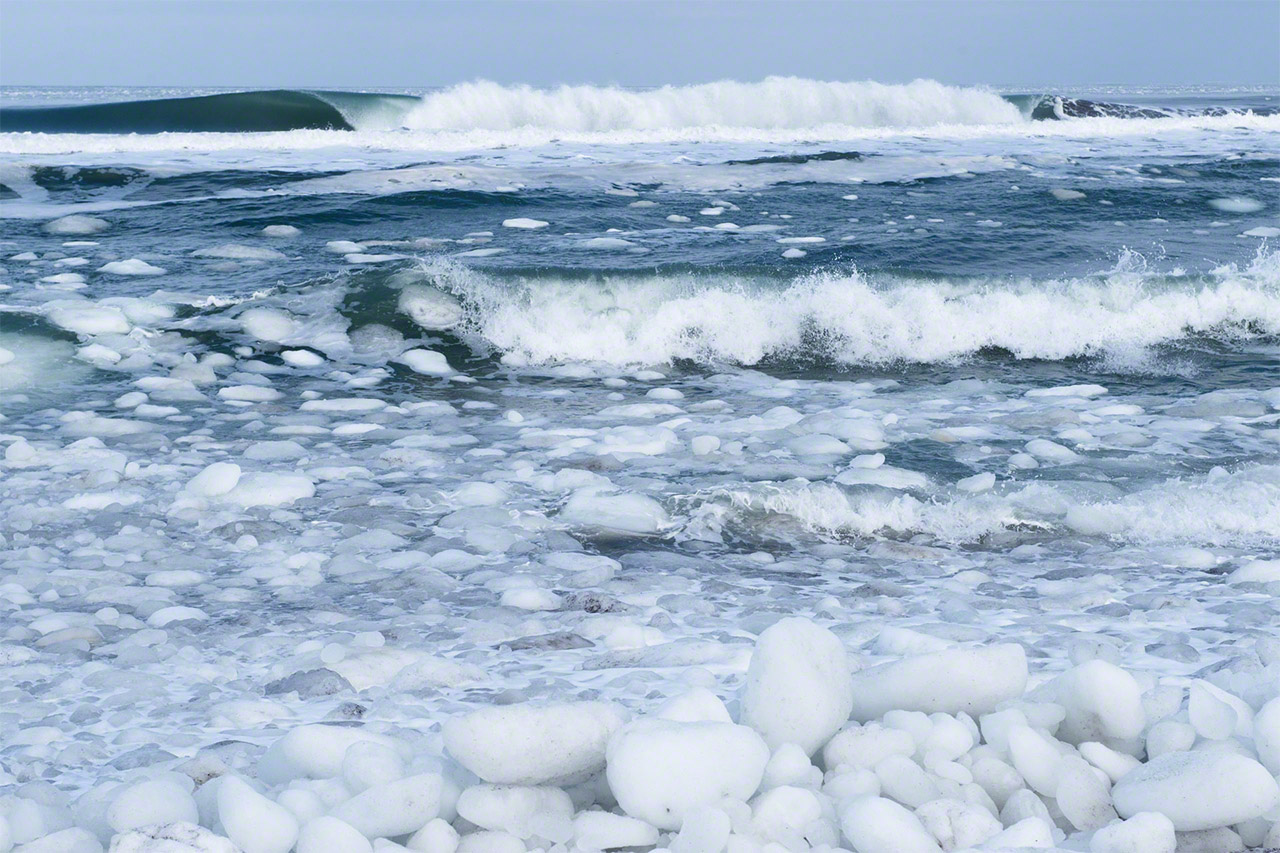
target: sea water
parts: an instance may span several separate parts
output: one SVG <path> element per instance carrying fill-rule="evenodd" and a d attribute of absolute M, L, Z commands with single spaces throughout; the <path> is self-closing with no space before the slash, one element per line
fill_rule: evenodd
<path fill-rule="evenodd" d="M 204 751 L 243 771 L 285 730 L 319 720 L 397 728 L 438 746 L 442 720 L 497 701 L 604 699 L 641 714 L 696 685 L 728 697 L 741 686 L 755 636 L 783 615 L 807 615 L 832 628 L 862 665 L 963 644 L 1022 643 L 1035 681 L 1099 657 L 1147 677 L 1216 677 L 1242 691 L 1280 655 L 1275 560 L 1280 554 L 1280 123 L 1276 90 L 996 90 L 776 79 L 641 91 L 588 87 L 543 90 L 478 83 L 432 92 L 232 94 L 204 91 L 6 89 L 0 131 L 0 785 L 50 781 L 67 794 Z"/>

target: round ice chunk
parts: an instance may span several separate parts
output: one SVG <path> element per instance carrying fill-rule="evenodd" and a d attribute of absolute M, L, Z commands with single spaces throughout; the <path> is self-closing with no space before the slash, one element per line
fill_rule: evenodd
<path fill-rule="evenodd" d="M 73 214 L 45 223 L 42 227 L 46 233 L 59 236 L 83 236 L 99 233 L 109 228 L 109 223 L 105 219 L 79 214 Z"/>
<path fill-rule="evenodd" d="M 192 252 L 192 256 L 234 260 L 252 260 L 256 261 L 281 260 L 287 258 L 284 254 L 274 249 L 263 247 L 231 243 L 198 249 Z"/>
<path fill-rule="evenodd" d="M 271 745 L 258 763 L 258 776 L 269 784 L 279 784 L 297 778 L 324 779 L 342 776 L 345 757 L 348 750 L 356 742 L 370 741 L 392 747 L 396 743 L 388 737 L 358 728 L 317 724 L 296 727 Z"/>
<path fill-rule="evenodd" d="M 1129 818 L 1143 812 L 1158 812 L 1169 818 L 1177 831 L 1184 832 L 1228 826 L 1263 815 L 1280 803 L 1280 787 L 1265 767 L 1251 758 L 1230 752 L 1205 750 L 1201 751 L 1167 753 L 1129 772 L 1114 786 L 1112 794 L 1116 809 L 1122 817 Z"/>
<path fill-rule="evenodd" d="M 313 482 L 307 475 L 275 473 L 251 473 L 241 477 L 235 487 L 223 495 L 224 500 L 244 508 L 260 506 L 281 506 L 291 504 L 298 500 L 315 496 L 315 487 Z"/>
<path fill-rule="evenodd" d="M 522 217 L 505 219 L 502 223 L 503 227 L 517 229 L 532 230 L 546 227 L 549 223 L 545 221 Z"/>
<path fill-rule="evenodd" d="M 150 276 L 161 275 L 165 273 L 165 269 L 148 263 L 138 258 L 132 258 L 123 260 L 109 262 L 100 267 L 98 271 L 114 275 L 129 276 Z"/>
<path fill-rule="evenodd" d="M 235 776 L 225 776 L 219 783 L 217 794 L 218 818 L 230 839 L 246 853 L 288 853 L 293 847 L 299 832 L 297 820 L 287 809 L 257 792 L 245 782 Z"/>
<path fill-rule="evenodd" d="M 195 802 L 188 790 L 171 778 L 164 777 L 138 783 L 127 787 L 114 798 L 107 810 L 107 823 L 117 832 L 122 832 L 143 826 L 176 822 L 198 823 L 199 817 Z"/>
<path fill-rule="evenodd" d="M 864 722 L 878 718 L 895 709 L 931 712 L 982 714 L 993 710 L 999 703 L 1022 695 L 1029 677 L 1024 649 L 1015 643 L 982 647 L 961 647 L 907 657 L 901 660 L 863 670 L 853 675 L 853 719 Z"/>
<path fill-rule="evenodd" d="M 285 312 L 270 308 L 258 307 L 241 312 L 238 319 L 245 333 L 257 339 L 272 342 L 281 342 L 295 333 L 297 328 L 296 321 Z"/>
<path fill-rule="evenodd" d="M 857 853 L 941 853 L 941 847 L 914 814 L 891 800 L 879 797 L 864 797 L 853 800 L 840 810 L 840 824 L 844 835 Z"/>
<path fill-rule="evenodd" d="M 546 705 L 522 704 L 489 707 L 446 721 L 443 732 L 445 747 L 458 762 L 484 780 L 496 784 L 537 785 L 567 785 L 583 781 L 603 769 L 607 741 L 623 722 L 620 712 L 611 704 L 600 702 L 577 702 Z"/>
<path fill-rule="evenodd" d="M 1070 670 L 1036 690 L 1036 697 L 1057 703 L 1065 709 L 1066 715 L 1057 732 L 1058 739 L 1074 744 L 1092 741 L 1112 743 L 1138 737 L 1146 723 L 1141 697 L 1142 691 L 1133 676 L 1115 665 L 1096 658 Z"/>
<path fill-rule="evenodd" d="M 423 348 L 409 349 L 398 356 L 395 360 L 407 366 L 416 373 L 435 376 L 448 376 L 455 372 L 449 365 L 445 356 L 438 352 Z"/>
<path fill-rule="evenodd" d="M 422 285 L 409 285 L 402 290 L 397 303 L 398 310 L 410 317 L 413 322 L 424 329 L 434 330 L 449 329 L 462 321 L 464 314 L 461 303 L 453 296 L 435 288 Z"/>
<path fill-rule="evenodd" d="M 596 528 L 615 533 L 644 535 L 656 533 L 668 523 L 667 512 L 652 498 L 633 493 L 611 494 L 601 494 L 597 489 L 588 487 L 574 492 L 561 510 L 559 516 L 560 520 L 570 524 Z"/>
<path fill-rule="evenodd" d="M 1097 830 L 1090 841 L 1090 853 L 1175 853 L 1177 841 L 1173 824 L 1165 815 L 1154 812 L 1141 812 L 1122 822 L 1117 821 Z"/>
<path fill-rule="evenodd" d="M 260 232 L 264 237 L 279 238 L 290 238 L 298 236 L 301 232 L 297 227 L 283 224 L 272 224 L 264 227 Z"/>
<path fill-rule="evenodd" d="M 165 824 L 151 825 L 115 835 L 111 840 L 110 853 L 241 853 L 234 843 L 226 838 L 190 822 L 174 822 Z M 66 848 L 57 853 L 71 853 Z"/>
<path fill-rule="evenodd" d="M 446 784 L 439 773 L 425 773 L 411 776 L 371 787 L 334 809 L 333 816 L 349 824 L 369 839 L 404 835 L 415 832 L 440 814 Z"/>
<path fill-rule="evenodd" d="M 573 815 L 574 805 L 568 794 L 559 788 L 546 786 L 499 786 L 484 784 L 468 788 L 461 793 L 457 802 L 458 815 L 484 829 L 505 831 L 522 838 L 528 838 L 535 834 L 542 835 L 538 830 L 556 821 L 568 825 Z"/>
<path fill-rule="evenodd" d="M 646 822 L 632 817 L 600 811 L 582 811 L 573 820 L 574 839 L 578 847 L 584 850 L 608 850 L 635 847 L 647 847 L 657 843 L 659 835 L 657 828 Z"/>
<path fill-rule="evenodd" d="M 679 829 L 687 812 L 702 806 L 718 803 L 724 796 L 747 801 L 758 789 L 771 753 L 762 738 L 750 727 L 720 722 L 681 722 L 653 718 L 638 720 L 623 727 L 608 741 L 607 778 L 611 789 L 623 811 L 665 830 Z"/>
<path fill-rule="evenodd" d="M 321 816 L 310 821 L 300 830 L 295 853 L 372 853 L 372 845 L 358 830 L 341 820 L 332 816 Z"/>
<path fill-rule="evenodd" d="M 761 633 L 752 656 L 742 700 L 741 722 L 757 730 L 772 749 L 786 743 L 795 743 L 811 755 L 833 736 L 848 719 L 853 703 L 850 666 L 844 645 L 835 634 L 804 617 L 782 619 Z"/>
<path fill-rule="evenodd" d="M 186 483 L 185 490 L 193 494 L 205 497 L 212 497 L 225 494 L 235 488 L 241 477 L 241 469 L 236 463 L 217 462 L 209 465 Z"/>

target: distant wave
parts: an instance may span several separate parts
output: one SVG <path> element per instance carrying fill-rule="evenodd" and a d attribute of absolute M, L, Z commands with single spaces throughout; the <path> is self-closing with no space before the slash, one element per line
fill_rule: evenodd
<path fill-rule="evenodd" d="M 729 81 L 641 90 L 585 85 L 539 89 L 524 85 L 507 86 L 485 81 L 461 84 L 421 96 L 335 91 L 270 90 L 96 104 L 0 109 L 0 130 L 7 132 L 81 133 L 246 132 L 305 130 L 370 131 L 403 130 L 442 133 L 482 131 L 540 131 L 566 133 L 687 132 L 701 129 L 769 131 L 844 128 L 909 128 L 1016 125 L 1030 121 L 1087 118 L 1162 118 L 1189 113 L 1043 94 L 1001 95 L 987 88 L 950 86 L 926 79 L 906 84 L 821 81 L 790 77 L 773 77 L 750 83 Z M 1226 114 L 1218 108 L 1196 114 Z"/>

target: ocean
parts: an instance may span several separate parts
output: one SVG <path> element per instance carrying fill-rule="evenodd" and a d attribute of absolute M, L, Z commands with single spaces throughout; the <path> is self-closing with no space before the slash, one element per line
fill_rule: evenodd
<path fill-rule="evenodd" d="M 1267 586 L 1280 572 L 1280 89 L 985 88 L 773 79 L 642 90 L 581 86 L 547 90 L 479 82 L 444 89 L 380 92 L 4 88 L 0 97 L 0 695 L 4 731 L 0 783 L 45 783 L 77 793 L 138 768 L 210 754 L 241 771 L 288 727 L 313 722 L 394 726 L 438 748 L 440 719 L 497 701 L 601 699 L 638 713 L 695 685 L 728 695 L 742 683 L 755 635 L 783 615 L 809 615 L 832 629 L 863 665 L 958 644 L 1021 643 L 1035 681 L 1099 657 L 1147 678 L 1218 678 L 1243 690 L 1280 655 L 1280 608 Z"/>

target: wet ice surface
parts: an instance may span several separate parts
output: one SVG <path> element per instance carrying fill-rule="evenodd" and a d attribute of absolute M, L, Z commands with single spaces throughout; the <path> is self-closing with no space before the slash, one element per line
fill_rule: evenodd
<path fill-rule="evenodd" d="M 1276 588 L 1280 581 L 1280 332 L 1275 255 L 1244 234 L 1274 221 L 1274 159 L 1226 155 L 1194 193 L 1167 262 L 1125 253 L 1106 275 L 1047 272 L 1064 247 L 1039 247 L 1023 268 L 1010 243 L 955 236 L 952 277 L 808 267 L 779 275 L 758 267 L 803 244 L 807 264 L 849 228 L 870 257 L 894 257 L 897 225 L 950 216 L 995 190 L 984 176 L 877 183 L 767 186 L 763 200 L 740 188 L 683 186 L 679 205 L 632 206 L 664 197 L 612 163 L 608 181 L 520 201 L 452 208 L 405 214 L 390 245 L 378 221 L 339 223 L 352 184 L 413 176 L 355 173 L 314 188 L 344 201 L 333 209 L 211 207 L 141 222 L 126 208 L 28 218 L 5 251 L 0 338 L 0 831 L 36 850 L 193 849 L 313 853 L 397 840 L 418 851 L 512 849 L 853 850 L 1039 847 L 1102 851 L 1174 849 L 1274 844 L 1280 735 Z M 1036 215 L 1065 217 L 1072 239 L 1097 234 L 1094 209 L 1112 193 L 1078 181 L 1085 198 L 1036 186 Z M 637 272 L 632 249 L 681 254 L 711 265 L 744 253 L 754 268 Z M 875 223 L 797 223 L 777 212 L 801 191 Z M 595 204 L 617 219 L 689 214 L 666 235 L 557 217 Z M 1032 214 L 985 199 L 967 232 L 997 232 Z M 443 256 L 501 248 L 515 273 L 479 272 Z M 1265 151 L 1267 128 L 1202 144 Z M 825 160 L 800 176 L 847 179 Z M 1207 796 L 1247 778 L 1251 796 Z M 569 269 L 523 269 L 566 255 Z"/>

